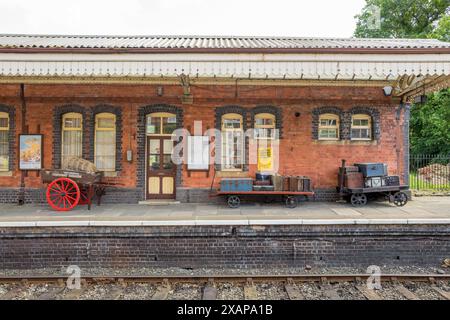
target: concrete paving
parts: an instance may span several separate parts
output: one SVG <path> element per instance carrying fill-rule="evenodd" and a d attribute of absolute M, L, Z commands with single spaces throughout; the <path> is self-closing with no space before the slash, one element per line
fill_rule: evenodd
<path fill-rule="evenodd" d="M 423 223 L 450 224 L 450 197 L 419 197 L 411 201 L 404 207 L 397 207 L 387 202 L 372 202 L 361 208 L 355 208 L 348 204 L 332 202 L 303 202 L 295 209 L 287 209 L 280 203 L 263 204 L 257 203 L 242 204 L 239 209 L 230 209 L 226 205 L 190 204 L 176 204 L 164 206 L 138 205 L 109 205 L 93 206 L 92 210 L 88 211 L 86 206 L 79 206 L 70 212 L 57 212 L 52 210 L 46 205 L 28 205 L 20 206 L 12 204 L 0 204 L 0 226 L 24 226 L 115 225 L 222 225 L 226 224 L 237 225 L 272 224 L 360 224 L 385 223 L 400 224 Z"/>

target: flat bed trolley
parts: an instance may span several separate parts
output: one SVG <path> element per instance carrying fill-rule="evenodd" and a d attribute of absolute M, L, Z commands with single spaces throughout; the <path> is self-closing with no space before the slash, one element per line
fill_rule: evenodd
<path fill-rule="evenodd" d="M 242 196 L 258 196 L 256 195 L 265 196 L 273 196 L 277 195 L 285 198 L 284 201 L 287 208 L 293 208 L 297 207 L 298 203 L 297 196 L 314 196 L 314 192 L 298 191 L 218 191 L 216 195 L 220 196 L 222 195 L 227 196 L 227 203 L 230 208 L 238 208 L 240 205 Z"/>
<path fill-rule="evenodd" d="M 368 201 L 368 195 L 384 195 L 389 202 L 393 203 L 397 206 L 403 206 L 407 204 L 408 198 L 404 191 L 409 189 L 409 186 L 405 185 L 398 186 L 385 186 L 365 188 L 343 188 L 343 193 L 348 197 L 349 201 L 352 205 L 356 207 L 360 207 L 366 205 Z"/>
<path fill-rule="evenodd" d="M 106 186 L 116 185 L 113 183 L 102 181 L 103 175 L 101 172 L 97 172 L 91 173 L 80 171 L 61 169 L 57 169 L 47 170 L 45 169 L 41 171 L 42 182 L 47 184 L 46 197 L 48 203 L 55 211 L 70 211 L 78 205 L 88 204 L 88 210 L 91 209 L 92 200 L 95 194 L 97 197 L 97 204 L 101 205 L 101 198 L 105 193 Z"/>

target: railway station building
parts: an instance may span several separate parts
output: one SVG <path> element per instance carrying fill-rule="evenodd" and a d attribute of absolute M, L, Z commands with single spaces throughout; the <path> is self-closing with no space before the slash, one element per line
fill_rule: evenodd
<path fill-rule="evenodd" d="M 424 95 L 450 86 L 450 44 L 435 40 L 379 39 L 337 39 L 258 37 L 74 36 L 35 35 L 0 35 L 0 203 L 45 203 L 45 186 L 42 182 L 40 169 L 62 168 L 69 157 L 79 157 L 92 161 L 110 184 L 102 201 L 112 203 L 130 203 L 158 199 L 171 199 L 183 202 L 211 202 L 210 190 L 217 188 L 222 178 L 253 177 L 257 171 L 310 177 L 317 200 L 332 200 L 337 198 L 338 170 L 343 158 L 350 164 L 361 162 L 387 162 L 389 175 L 399 175 L 402 184 L 408 184 L 409 114 L 410 104 L 421 100 Z M 174 161 L 174 152 L 182 161 Z"/>

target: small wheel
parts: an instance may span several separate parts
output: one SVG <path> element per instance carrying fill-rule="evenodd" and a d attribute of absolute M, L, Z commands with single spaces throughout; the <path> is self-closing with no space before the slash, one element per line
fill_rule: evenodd
<path fill-rule="evenodd" d="M 298 201 L 296 197 L 292 196 L 288 196 L 285 201 L 285 204 L 287 208 L 296 208 L 298 204 Z"/>
<path fill-rule="evenodd" d="M 228 197 L 228 206 L 231 208 L 238 208 L 240 205 L 240 200 L 239 196 L 233 195 L 232 195 Z"/>
<path fill-rule="evenodd" d="M 365 194 L 361 193 L 355 193 L 357 194 L 352 194 L 350 198 L 350 201 L 353 206 L 358 207 L 363 206 L 367 204 L 367 197 Z"/>
<path fill-rule="evenodd" d="M 408 198 L 406 194 L 403 192 L 396 192 L 393 197 L 393 201 L 396 206 L 404 206 L 408 202 Z"/>
<path fill-rule="evenodd" d="M 74 208 L 78 203 L 80 199 L 80 190 L 77 183 L 71 179 L 67 178 L 58 178 L 50 183 L 47 188 L 46 195 L 47 201 L 50 206 L 54 209 L 58 211 L 68 211 Z"/>

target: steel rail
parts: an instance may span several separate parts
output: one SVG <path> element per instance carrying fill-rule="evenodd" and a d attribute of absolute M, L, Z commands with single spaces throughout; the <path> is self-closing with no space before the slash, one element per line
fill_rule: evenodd
<path fill-rule="evenodd" d="M 224 275 L 212 274 L 210 275 L 115 275 L 91 275 L 81 276 L 82 280 L 88 282 L 119 282 L 117 281 L 143 283 L 148 282 L 153 283 L 168 282 L 180 282 L 193 283 L 202 282 L 206 283 L 212 280 L 216 282 L 240 282 L 245 283 L 250 279 L 254 282 L 274 281 L 291 282 L 353 282 L 364 281 L 375 275 L 367 274 L 291 274 L 269 275 L 264 274 L 256 275 Z M 445 280 L 450 281 L 450 274 L 381 274 L 379 279 L 383 282 L 396 281 L 413 281 L 428 282 Z M 48 276 L 36 275 L 24 276 L 18 275 L 16 276 L 0 276 L 0 283 L 12 283 L 17 282 L 28 283 L 57 282 L 65 281 L 70 276 L 56 275 Z"/>

